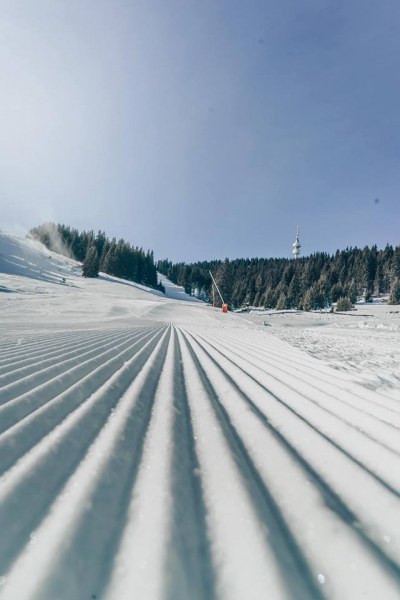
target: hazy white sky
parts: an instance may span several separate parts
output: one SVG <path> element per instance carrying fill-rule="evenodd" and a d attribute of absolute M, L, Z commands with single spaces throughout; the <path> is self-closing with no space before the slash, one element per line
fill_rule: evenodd
<path fill-rule="evenodd" d="M 288 256 L 298 223 L 305 253 L 354 245 L 400 243 L 400 96 L 400 4 L 399 0 L 110 0 L 0 0 L 0 228 L 30 227 L 49 219 L 85 229 L 99 229 L 155 251 L 156 257 L 190 261 L 205 258 L 248 256 Z"/>

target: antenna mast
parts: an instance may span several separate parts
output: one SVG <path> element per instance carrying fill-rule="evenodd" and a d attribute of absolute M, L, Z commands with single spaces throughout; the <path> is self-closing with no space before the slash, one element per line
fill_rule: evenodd
<path fill-rule="evenodd" d="M 301 246 L 299 239 L 299 226 L 297 226 L 296 237 L 295 241 L 293 244 L 293 253 L 294 259 L 297 259 L 298 258 L 300 254 L 300 250 Z"/>

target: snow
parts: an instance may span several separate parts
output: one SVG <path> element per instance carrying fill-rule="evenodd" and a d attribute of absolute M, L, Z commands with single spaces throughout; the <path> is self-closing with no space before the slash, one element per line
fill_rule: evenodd
<path fill-rule="evenodd" d="M 196 298 L 185 293 L 184 288 L 173 283 L 169 280 L 162 274 L 158 272 L 158 281 L 164 285 L 166 297 L 181 301 L 198 303 L 202 302 Z"/>
<path fill-rule="evenodd" d="M 266 312 L 259 314 L 251 312 L 240 316 L 250 322 L 268 328 L 269 332 L 294 346 L 327 363 L 333 368 L 349 375 L 351 380 L 356 381 L 368 389 L 375 390 L 399 400 L 400 380 L 399 366 L 400 362 L 400 307 L 378 303 L 358 303 L 353 311 L 341 314 L 321 312 L 304 313 L 300 311 L 293 313 Z"/>
<path fill-rule="evenodd" d="M 195 300 L 161 276 L 167 295 L 105 274 L 94 280 L 83 279 L 76 261 L 47 251 L 40 243 L 0 233 L 0 531 L 0 598 L 7 600 L 144 599 L 323 599 L 351 600 L 400 597 L 400 385 L 398 369 L 400 358 L 400 308 L 383 304 L 359 305 L 349 314 L 253 311 L 229 315 Z"/>

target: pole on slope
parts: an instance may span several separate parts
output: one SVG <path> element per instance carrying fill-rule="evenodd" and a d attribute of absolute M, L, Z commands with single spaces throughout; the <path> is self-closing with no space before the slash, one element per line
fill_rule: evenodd
<path fill-rule="evenodd" d="M 212 279 L 214 285 L 220 297 L 222 304 L 222 312 L 226 313 L 227 311 L 228 313 L 228 305 L 225 303 L 221 293 L 212 274 L 210 270 L 209 269 L 209 273 Z M 213 300 L 214 298 L 214 290 L 213 292 Z"/>

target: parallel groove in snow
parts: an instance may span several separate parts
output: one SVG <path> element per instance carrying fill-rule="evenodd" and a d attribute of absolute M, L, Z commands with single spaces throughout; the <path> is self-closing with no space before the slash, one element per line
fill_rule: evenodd
<path fill-rule="evenodd" d="M 0 403 L 4 404 L 17 397 L 54 379 L 76 367 L 85 363 L 89 365 L 91 361 L 98 359 L 111 353 L 113 344 L 97 345 L 94 349 L 81 352 L 73 353 L 68 353 L 69 358 L 62 360 L 55 360 L 48 366 L 44 367 L 40 360 L 37 371 L 13 382 L 2 386 Z M 127 335 L 122 334 L 122 341 Z M 111 350 L 107 349 L 111 346 Z"/>
<path fill-rule="evenodd" d="M 194 435 L 182 357 L 181 346 L 175 330 L 174 335 L 174 379 L 173 402 L 174 411 L 173 434 L 174 446 L 173 450 L 171 480 L 173 499 L 173 505 L 169 543 L 171 550 L 168 554 L 166 568 L 168 575 L 166 586 L 166 599 L 173 600 L 177 598 L 193 598 L 193 600 L 212 600 L 215 596 L 213 567 L 206 532 L 206 509 L 201 484 L 199 460 L 196 449 L 193 443 Z"/>
<path fill-rule="evenodd" d="M 27 343 L 23 338 L 13 345 L 13 350 L 10 352 L 2 352 L 0 356 L 6 356 L 6 358 L 0 358 L 0 365 L 6 364 L 6 367 L 1 366 L 1 369 L 6 368 L 15 362 L 25 361 L 37 356 L 42 356 L 47 353 L 61 349 L 73 345 L 77 342 L 99 338 L 99 332 L 88 331 L 83 333 L 77 332 L 71 332 L 66 335 L 62 335 L 58 334 L 44 337 L 41 341 L 34 340 L 31 344 Z"/>
<path fill-rule="evenodd" d="M 133 487 L 138 473 L 144 446 L 145 437 L 149 424 L 156 390 L 166 355 L 169 331 L 162 338 L 158 338 L 141 370 L 136 372 L 136 377 L 120 398 L 111 420 L 104 424 L 109 431 L 114 426 L 115 431 L 111 436 L 108 431 L 101 432 L 104 436 L 103 440 L 98 438 L 94 441 L 98 446 L 98 464 L 94 468 L 93 480 L 87 479 L 85 494 L 79 489 L 78 494 L 84 502 L 89 503 L 90 511 L 82 510 L 82 501 L 75 504 L 75 513 L 72 517 L 67 536 L 64 532 L 57 542 L 57 556 L 54 562 L 54 576 L 46 579 L 32 597 L 38 600 L 52 599 L 67 600 L 72 597 L 83 597 L 100 596 L 109 578 L 115 554 L 122 536 Z M 81 564 L 81 552 L 91 558 L 90 566 Z M 54 526 L 58 527 L 64 511 L 61 507 L 60 514 L 52 519 Z M 101 443 L 107 435 L 110 448 L 102 449 Z M 79 468 L 85 469 L 85 458 Z M 71 500 L 67 501 L 71 511 Z M 92 458 L 97 451 L 93 448 Z M 93 466 L 87 473 L 93 472 Z M 72 580 L 71 571 L 75 574 Z"/>
<path fill-rule="evenodd" d="M 207 371 L 202 367 L 193 345 L 186 339 L 190 353 L 199 375 L 207 391 L 208 397 L 230 447 L 231 453 L 235 458 L 240 470 L 244 484 L 248 489 L 249 496 L 261 522 L 268 532 L 268 540 L 276 557 L 277 566 L 282 571 L 281 576 L 288 588 L 288 593 L 293 596 L 320 598 L 320 593 L 313 580 L 307 563 L 283 518 L 278 506 L 260 477 L 241 438 L 232 424 L 228 412 L 220 402 L 216 392 L 207 376 Z M 290 579 L 285 577 L 289 571 L 291 575 Z"/>
<path fill-rule="evenodd" d="M 286 365 L 282 365 L 280 369 L 278 365 L 266 361 L 263 370 L 261 361 L 255 357 L 252 364 L 248 358 L 241 357 L 239 353 L 233 351 L 225 345 L 219 343 L 218 348 L 232 357 L 237 357 L 250 366 L 251 371 L 255 373 L 259 372 L 259 377 L 263 380 L 265 365 L 268 365 L 268 377 L 273 379 L 277 383 L 287 387 L 289 391 L 295 392 L 317 406 L 320 410 L 325 411 L 331 416 L 356 430 L 354 434 L 357 437 L 363 435 L 370 439 L 372 443 L 376 443 L 390 452 L 400 455 L 400 435 L 397 427 L 382 421 L 378 418 L 373 418 L 369 413 L 365 413 L 360 409 L 354 410 L 351 401 L 347 403 L 341 398 L 342 392 L 335 396 L 328 385 L 328 392 L 315 387 L 312 382 L 308 381 L 301 377 L 294 378 Z M 296 382 L 302 382 L 302 394 L 297 392 Z M 325 424 L 329 426 L 329 419 L 327 419 Z M 353 436 L 350 443 L 355 444 Z M 393 473 L 389 467 L 389 476 Z M 395 477 L 395 486 L 398 482 Z"/>
<path fill-rule="evenodd" d="M 240 483 L 241 476 L 234 457 L 229 451 L 229 446 L 219 424 L 215 422 L 215 415 L 209 403 L 207 391 L 196 367 L 191 358 L 187 347 L 181 345 L 182 354 L 189 397 L 196 400 L 191 402 L 194 435 L 199 456 L 200 472 L 204 474 L 204 494 L 210 526 L 211 545 L 214 561 L 218 565 L 216 586 L 219 597 L 227 600 L 254 599 L 267 596 L 269 590 L 279 590 L 281 582 L 279 570 L 275 562 L 272 548 L 266 542 L 266 535 L 261 527 L 247 491 Z M 242 568 L 248 548 L 252 548 L 252 562 L 247 564 L 245 573 Z M 235 502 L 228 501 L 229 495 L 234 496 Z M 251 581 L 256 583 L 254 589 L 249 585 Z M 278 593 L 277 600 L 285 595 Z"/>
<path fill-rule="evenodd" d="M 244 338 L 240 338 L 240 348 L 249 352 L 267 362 L 272 360 L 285 367 L 289 366 L 300 374 L 305 374 L 309 376 L 315 381 L 319 381 L 323 386 L 330 385 L 346 394 L 349 393 L 352 400 L 372 408 L 376 406 L 385 408 L 392 413 L 400 413 L 400 404 L 391 397 L 387 397 L 383 392 L 372 391 L 356 383 L 345 373 L 337 371 L 306 354 L 301 353 L 299 349 L 290 346 L 285 349 L 275 346 L 274 342 L 282 342 L 273 336 L 265 335 L 264 339 L 256 344 L 248 341 Z M 231 334 L 222 337 L 229 344 L 237 346 L 239 338 Z"/>
<path fill-rule="evenodd" d="M 9 528 L 11 522 L 13 535 L 0 538 L 0 564 L 8 566 L 45 515 L 55 496 L 80 463 L 90 445 L 99 433 L 123 394 L 146 363 L 163 331 L 156 333 L 128 363 L 123 366 L 83 404 L 63 422 L 43 439 L 37 446 L 0 479 L 0 529 Z M 27 507 L 26 499 L 30 494 L 31 490 L 35 490 L 35 494 Z"/>
<path fill-rule="evenodd" d="M 113 560 L 112 574 L 107 584 L 105 595 L 109 600 L 124 600 L 128 590 L 134 590 L 137 598 L 161 598 L 165 584 L 159 576 L 168 557 L 168 534 L 171 519 L 172 491 L 170 483 L 173 451 L 174 385 L 175 350 L 174 336 L 170 336 L 165 362 L 157 386 L 152 416 L 146 436 L 142 459 L 127 514 L 126 523 L 117 552 Z"/>
<path fill-rule="evenodd" d="M 30 358 L 20 362 L 17 366 L 13 363 L 14 368 L 10 369 L 10 365 L 8 365 L 7 374 L 0 374 L 0 388 L 8 383 L 8 381 L 16 381 L 21 378 L 32 373 L 36 373 L 39 369 L 52 364 L 57 364 L 61 359 L 65 360 L 65 357 L 71 356 L 75 356 L 84 350 L 88 350 L 99 347 L 99 343 L 106 345 L 111 344 L 121 337 L 120 331 L 118 334 L 107 335 L 101 336 L 97 336 L 92 339 L 83 341 L 78 344 L 76 341 L 63 346 L 47 353 L 39 352 L 40 361 L 35 357 L 30 356 Z M 129 334 L 125 333 L 125 336 Z"/>
<path fill-rule="evenodd" d="M 0 347 L 0 531 L 8 534 L 0 536 L 0 598 L 6 600 L 123 600 L 134 596 L 146 600 L 262 600 L 355 600 L 359 598 L 394 600 L 400 596 L 400 471 L 399 406 L 395 401 L 355 385 L 327 367 L 257 332 L 248 337 L 227 322 L 222 328 L 144 322 L 141 327 L 32 334 L 17 333 Z"/>
<path fill-rule="evenodd" d="M 361 548 L 365 544 L 370 552 L 377 557 L 383 568 L 383 574 L 379 567 L 372 568 L 367 554 L 364 560 L 366 564 L 363 581 L 360 582 L 357 572 L 350 572 L 343 585 L 340 584 L 340 577 L 349 567 L 348 557 L 353 551 L 360 562 L 360 544 L 356 540 L 361 532 L 356 518 L 341 501 L 329 486 L 298 453 L 290 443 L 253 403 L 218 364 L 204 350 L 197 354 L 202 363 L 206 362 L 206 371 L 218 384 L 218 388 L 225 391 L 218 399 L 224 407 L 225 414 L 239 412 L 234 426 L 242 430 L 243 441 L 247 438 L 247 446 L 252 454 L 257 451 L 257 447 L 252 447 L 255 433 L 263 438 L 267 435 L 260 447 L 260 455 L 257 460 L 261 479 L 267 480 L 279 500 L 280 508 L 276 507 L 277 511 L 287 512 L 292 521 L 299 508 L 310 511 L 312 522 L 312 535 L 320 535 L 322 539 L 330 539 L 329 544 L 326 544 L 316 552 L 311 538 L 309 543 L 305 535 L 304 524 L 300 518 L 299 541 L 308 555 L 314 556 L 315 572 L 329 573 L 329 553 L 334 554 L 342 563 L 336 566 L 336 578 L 331 585 L 335 587 L 338 599 L 348 596 L 354 598 L 354 593 L 360 593 L 360 583 L 363 588 L 363 593 L 376 588 L 378 594 L 384 581 L 387 567 L 397 573 L 396 565 L 391 565 L 369 541 L 362 537 Z M 249 427 L 253 414 L 261 425 L 257 434 L 254 422 Z M 265 460 L 265 448 L 268 448 L 268 456 L 273 452 L 274 461 Z M 293 590 L 293 597 L 302 597 L 299 586 Z M 313 481 L 314 486 L 301 486 L 305 479 Z M 394 585 L 393 596 L 389 596 L 397 599 L 398 587 Z M 223 380 L 231 384 L 229 390 L 222 384 Z M 334 532 L 337 538 L 334 543 L 331 537 Z M 305 598 L 319 596 L 308 593 Z M 279 457 L 279 467 L 275 467 L 275 462 Z M 253 409 L 249 412 L 244 403 Z M 285 475 L 290 470 L 290 479 Z M 238 406 L 234 409 L 235 398 Z M 315 498 L 307 498 L 311 493 Z M 325 561 L 324 554 L 328 554 Z M 294 577 L 293 570 L 290 575 Z"/>
<path fill-rule="evenodd" d="M 70 381 L 70 385 L 65 391 L 50 397 L 47 402 L 43 404 L 43 396 L 38 398 L 42 403 L 35 408 L 32 404 L 32 398 L 28 398 L 31 411 L 26 416 L 22 412 L 22 419 L 0 436 L 0 473 L 4 472 L 11 465 L 25 452 L 49 432 L 70 413 L 85 402 L 95 392 L 103 385 L 129 360 L 138 352 L 147 341 L 150 333 L 139 336 L 135 335 L 127 347 L 119 350 L 113 357 L 97 368 L 75 381 Z M 0 413 L 3 423 L 6 415 Z M 23 403 L 21 408 L 27 410 Z"/>
<path fill-rule="evenodd" d="M 106 373 L 107 367 L 115 363 L 116 359 L 129 357 L 132 350 L 152 333 L 146 331 L 144 334 L 136 334 L 116 345 L 110 350 L 101 352 L 93 358 L 85 360 L 81 363 L 77 360 L 78 364 L 64 371 L 61 377 L 57 375 L 19 396 L 7 401 L 2 407 L 0 404 L 0 433 L 5 430 L 53 399 L 65 391 L 71 391 L 72 387 L 78 383 L 85 381 L 85 386 L 91 378 L 94 385 L 98 385 L 96 379 L 102 372 Z M 109 370 L 108 375 L 112 374 Z"/>
<path fill-rule="evenodd" d="M 268 372 L 268 381 L 264 382 L 264 377 L 250 366 L 240 366 L 240 362 L 228 357 L 232 353 L 225 349 L 224 353 L 216 348 L 218 344 L 209 344 L 222 356 L 246 374 L 269 394 L 300 419 L 323 438 L 334 446 L 367 472 L 395 495 L 400 496 L 400 484 L 395 467 L 397 463 L 396 459 L 386 447 L 366 436 L 362 439 L 363 433 L 357 430 L 352 432 L 352 438 L 349 437 L 348 424 L 336 415 L 321 415 L 321 411 L 329 412 L 320 406 L 310 397 L 277 379 Z M 377 473 L 384 469 L 384 477 Z M 340 422 L 336 423 L 332 420 L 332 416 Z M 310 402 L 314 405 L 311 409 L 308 405 Z M 241 361 L 247 363 L 246 358 Z M 323 432 L 325 428 L 328 433 Z"/>
<path fill-rule="evenodd" d="M 378 391 L 371 391 L 355 383 L 349 379 L 345 379 L 345 374 L 341 373 L 339 374 L 329 367 L 320 365 L 319 361 L 314 361 L 310 364 L 310 358 L 306 355 L 299 357 L 298 351 L 295 355 L 291 347 L 290 356 L 290 360 L 293 365 L 297 365 L 300 371 L 304 371 L 310 374 L 313 378 L 321 380 L 324 383 L 332 383 L 337 387 L 345 391 L 350 390 L 355 398 L 359 398 L 374 405 L 380 405 L 385 406 L 394 412 L 400 412 L 400 407 L 399 403 L 388 397 L 385 394 Z M 284 364 L 288 355 L 284 353 L 281 350 L 268 346 L 268 348 L 258 346 L 251 346 L 262 355 L 266 356 L 271 355 L 275 356 Z M 246 342 L 242 340 L 243 347 L 246 347 Z M 237 344 L 237 338 L 233 338 Z"/>
<path fill-rule="evenodd" d="M 224 371 L 256 410 L 260 417 L 266 419 L 266 425 L 271 423 L 282 439 L 288 442 L 294 453 L 327 493 L 327 504 L 337 510 L 346 518 L 360 527 L 360 534 L 366 537 L 367 541 L 387 563 L 389 568 L 400 575 L 400 549 L 398 539 L 396 544 L 385 543 L 385 533 L 389 534 L 393 529 L 393 523 L 398 523 L 397 515 L 400 508 L 398 499 L 387 495 L 388 492 L 380 487 L 380 482 L 371 480 L 371 474 L 363 471 L 363 465 L 353 464 L 346 454 L 338 453 L 333 443 L 313 426 L 309 430 L 309 424 L 286 405 L 282 399 L 274 395 L 250 375 L 248 380 L 243 378 L 243 370 L 229 359 L 218 353 L 218 362 Z M 354 497 L 347 484 L 354 478 L 362 490 L 369 490 L 365 494 Z M 335 493 L 330 483 L 331 478 L 340 492 L 340 496 Z M 360 514 L 366 515 L 366 524 L 362 526 Z M 313 442 L 311 454 L 307 447 L 309 440 Z M 267 395 L 264 400 L 259 391 L 261 387 Z M 240 384 L 234 382 L 240 373 Z M 276 404 L 271 404 L 269 398 L 277 400 Z M 395 533 L 400 533 L 400 523 Z M 374 525 L 380 522 L 378 531 Z M 323 467 L 323 474 L 319 473 Z M 380 530 L 383 525 L 383 534 Z"/>

